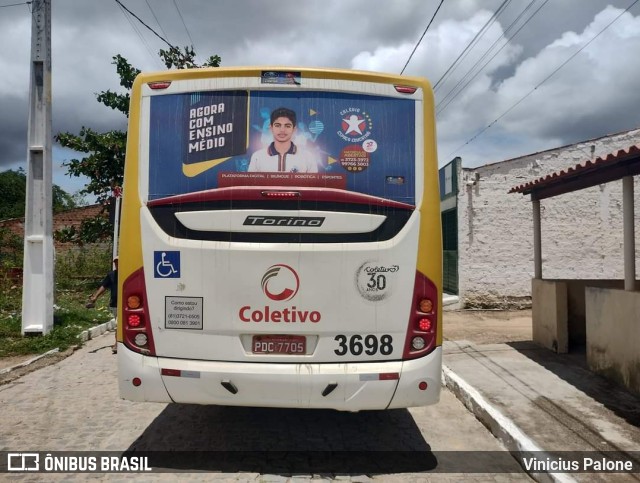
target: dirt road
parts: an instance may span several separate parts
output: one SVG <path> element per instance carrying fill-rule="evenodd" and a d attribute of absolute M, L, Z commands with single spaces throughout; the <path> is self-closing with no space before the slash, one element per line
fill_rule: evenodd
<path fill-rule="evenodd" d="M 532 339 L 531 309 L 513 311 L 445 311 L 443 317 L 443 336 L 445 340 L 466 340 L 478 344 L 502 343 L 516 341 L 528 341 Z"/>

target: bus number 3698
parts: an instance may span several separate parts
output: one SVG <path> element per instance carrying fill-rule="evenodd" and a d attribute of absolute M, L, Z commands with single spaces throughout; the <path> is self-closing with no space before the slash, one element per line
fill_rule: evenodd
<path fill-rule="evenodd" d="M 392 336 L 387 334 L 378 337 L 374 335 L 368 335 L 364 336 L 356 334 L 349 338 L 345 335 L 340 334 L 335 336 L 334 340 L 338 342 L 338 348 L 333 351 L 337 356 L 343 356 L 349 353 L 356 356 L 360 355 L 364 353 L 371 356 L 379 352 L 383 355 L 390 355 L 393 351 L 392 340 Z"/>

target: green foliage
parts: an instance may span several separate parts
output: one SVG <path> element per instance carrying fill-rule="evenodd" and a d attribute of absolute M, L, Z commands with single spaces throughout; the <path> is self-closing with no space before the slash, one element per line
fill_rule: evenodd
<path fill-rule="evenodd" d="M 23 217 L 25 213 L 26 181 L 26 174 L 21 167 L 18 171 L 8 170 L 0 173 L 0 192 L 4 194 L 0 199 L 0 219 L 5 219 Z"/>
<path fill-rule="evenodd" d="M 79 227 L 73 226 L 64 227 L 53 234 L 56 241 L 67 243 L 74 243 L 80 246 L 93 243 L 110 241 L 112 234 L 113 226 L 104 212 L 92 218 L 88 218 L 82 221 Z"/>
<path fill-rule="evenodd" d="M 109 200 L 113 187 L 122 186 L 126 145 L 126 132 L 114 130 L 103 133 L 99 133 L 89 128 L 82 127 L 78 136 L 70 133 L 60 133 L 55 136 L 56 141 L 63 146 L 78 152 L 89 153 L 86 157 L 79 159 L 73 159 L 62 164 L 67 168 L 69 176 L 86 176 L 91 180 L 80 193 L 93 194 L 99 203 L 105 203 Z"/>
<path fill-rule="evenodd" d="M 9 278 L 4 272 L 0 276 L 0 319 L 2 318 L 3 314 L 19 312 L 21 309 L 22 303 L 21 299 L 22 289 L 22 280 L 17 278 L 15 279 Z"/>
<path fill-rule="evenodd" d="M 69 291 L 58 291 L 54 315 L 54 327 L 48 334 L 40 336 L 21 336 L 21 314 L 19 310 L 9 310 L 4 305 L 0 310 L 0 357 L 5 357 L 26 354 L 40 354 L 52 349 L 57 348 L 63 351 L 72 346 L 82 344 L 78 337 L 81 332 L 111 319 L 112 315 L 107 307 L 100 306 L 96 309 L 87 309 L 83 307 L 87 297 L 87 292 L 67 290 Z M 18 287 L 13 287 L 13 298 L 19 297 L 21 292 Z M 10 298 L 3 294 L 0 298 Z"/>
<path fill-rule="evenodd" d="M 91 285 L 86 291 L 90 292 L 94 290 L 98 287 L 99 283 L 111 269 L 112 265 L 112 249 L 108 244 L 103 247 L 82 247 L 77 249 L 65 251 L 56 257 L 56 265 L 55 269 L 56 279 L 56 287 L 59 289 L 71 289 L 83 284 Z"/>
<path fill-rule="evenodd" d="M 95 309 L 85 309 L 85 304 L 89 295 L 94 292 L 111 266 L 111 248 L 74 249 L 57 256 L 56 265 L 56 285 L 54 313 L 54 327 L 49 334 L 42 336 L 21 336 L 21 308 L 22 284 L 6 278 L 0 278 L 0 357 L 13 356 L 23 354 L 39 354 L 55 348 L 63 351 L 72 346 L 81 344 L 78 336 L 82 331 L 110 320 L 112 316 L 108 306 L 108 297 L 100 298 Z"/>
<path fill-rule="evenodd" d="M 208 67 L 220 67 L 221 58 L 217 55 L 209 57 L 204 63 L 200 65 L 195 62 L 195 53 L 193 47 L 186 46 L 183 51 L 176 47 L 172 47 L 167 50 L 161 49 L 159 54 L 168 69 L 182 69 Z"/>
<path fill-rule="evenodd" d="M 5 227 L 0 227 L 0 277 L 2 274 L 2 269 L 22 266 L 23 260 L 23 239 Z"/>
<path fill-rule="evenodd" d="M 76 203 L 74 197 L 70 194 L 65 191 L 59 186 L 54 184 L 52 187 L 52 198 L 53 212 L 56 213 L 68 210 L 76 207 Z"/>
<path fill-rule="evenodd" d="M 2 197 L 0 197 L 0 219 L 20 218 L 25 216 L 26 184 L 26 174 L 23 168 L 16 170 L 8 170 L 0 173 L 0 193 L 2 193 Z M 55 213 L 76 207 L 73 197 L 57 185 L 52 185 L 52 201 L 54 214 Z"/>
<path fill-rule="evenodd" d="M 114 188 L 122 186 L 126 145 L 126 132 L 115 130 L 104 133 L 99 133 L 89 128 L 83 127 L 78 135 L 68 133 L 59 133 L 53 138 L 62 146 L 88 155 L 81 159 L 73 159 L 63 164 L 67 169 L 70 176 L 86 176 L 91 180 L 79 194 L 92 194 L 105 206 Z M 196 64 L 194 48 L 188 46 L 183 49 L 172 47 L 167 50 L 161 49 L 159 55 L 168 69 L 174 68 L 178 69 L 208 67 L 219 67 L 221 59 L 218 55 L 210 56 L 202 65 Z M 80 229 L 80 233 L 62 233 L 66 240 L 78 243 L 86 243 L 106 239 L 111 236 L 113 229 L 111 225 L 97 222 Z M 128 117 L 130 104 L 130 92 L 118 93 L 107 90 L 97 94 L 97 101 L 106 106 L 121 112 Z M 140 70 L 132 66 L 125 58 L 118 54 L 112 58 L 120 81 L 120 85 L 128 91 L 132 88 L 134 81 Z"/>
<path fill-rule="evenodd" d="M 128 92 L 124 94 L 115 93 L 109 90 L 101 92 L 97 96 L 97 100 L 106 106 L 123 113 L 128 117 L 129 111 L 130 95 Z M 130 65 L 125 58 L 118 54 L 114 56 L 112 64 L 116 65 L 116 71 L 120 78 L 120 85 L 129 91 L 132 88 L 135 78 L 141 71 Z"/>

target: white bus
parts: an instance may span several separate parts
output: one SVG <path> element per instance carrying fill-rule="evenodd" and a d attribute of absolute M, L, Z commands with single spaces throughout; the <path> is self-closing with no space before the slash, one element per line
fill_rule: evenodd
<path fill-rule="evenodd" d="M 120 396 L 129 400 L 223 405 L 330 409 L 353 411 L 427 405 L 439 401 L 442 357 L 442 254 L 433 93 L 426 79 L 346 70 L 260 68 L 183 69 L 138 75 L 132 91 L 125 171 L 119 253 L 118 362 Z"/>

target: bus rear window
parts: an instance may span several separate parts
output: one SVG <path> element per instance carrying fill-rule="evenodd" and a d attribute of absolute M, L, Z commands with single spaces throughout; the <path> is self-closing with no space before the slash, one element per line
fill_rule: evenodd
<path fill-rule="evenodd" d="M 212 189 L 241 186 L 318 187 L 352 191 L 410 204 L 415 204 L 416 126 L 416 101 L 389 97 L 328 92 L 223 90 L 151 96 L 150 100 L 148 200 Z"/>

